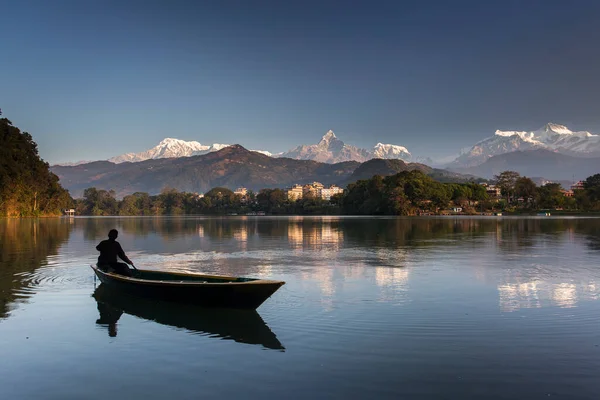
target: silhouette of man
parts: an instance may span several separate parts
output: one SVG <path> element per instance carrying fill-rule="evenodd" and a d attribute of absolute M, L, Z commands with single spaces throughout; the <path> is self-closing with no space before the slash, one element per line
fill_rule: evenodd
<path fill-rule="evenodd" d="M 117 242 L 118 232 L 116 229 L 111 229 L 108 234 L 108 240 L 101 241 L 96 247 L 96 249 L 101 252 L 98 258 L 98 268 L 104 271 L 113 272 L 127 276 L 133 276 L 127 264 L 134 265 L 133 263 L 125 254 L 119 242 Z M 128 264 L 118 262 L 117 256 L 127 263 Z"/>
<path fill-rule="evenodd" d="M 108 333 L 110 337 L 117 337 L 117 322 L 123 313 L 123 310 L 118 309 L 110 306 L 102 302 L 98 301 L 97 306 L 100 316 L 100 318 L 96 320 L 96 324 L 108 327 Z"/>

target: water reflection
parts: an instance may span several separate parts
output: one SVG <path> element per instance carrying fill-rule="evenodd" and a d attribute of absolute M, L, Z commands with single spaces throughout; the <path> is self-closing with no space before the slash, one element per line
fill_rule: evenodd
<path fill-rule="evenodd" d="M 0 219 L 0 319 L 8 316 L 17 302 L 24 301 L 32 295 L 34 287 L 40 282 L 35 273 L 37 269 L 48 264 L 48 257 L 56 255 L 59 251 L 60 246 L 68 240 L 73 225 L 68 219 L 62 218 L 34 219 L 29 218 L 25 219 Z"/>
<path fill-rule="evenodd" d="M 260 345 L 268 349 L 283 350 L 285 349 L 281 343 L 256 311 L 252 310 L 214 309 L 182 304 L 176 304 L 127 295 L 102 284 L 97 287 L 92 296 L 96 299 L 100 316 L 96 323 L 107 328 L 109 336 L 117 336 L 117 322 L 123 313 L 149 320 L 165 325 L 187 330 L 189 332 L 242 343 Z"/>
<path fill-rule="evenodd" d="M 554 306 L 562 308 L 571 308 L 576 306 L 579 301 L 592 300 L 597 300 L 600 296 L 600 292 L 597 288 L 595 282 L 582 282 L 578 283 L 564 282 L 555 283 L 544 281 L 532 281 L 516 284 L 504 284 L 498 286 L 499 300 L 499 306 L 502 311 L 509 312 L 516 311 L 525 308 L 540 308 L 546 306 Z"/>
<path fill-rule="evenodd" d="M 600 231 L 593 219 L 575 218 L 396 218 L 374 217 L 370 218 L 332 217 L 198 217 L 74 218 L 76 229 L 83 231 L 86 240 L 96 241 L 105 237 L 108 230 L 116 225 L 123 234 L 141 238 L 156 235 L 169 241 L 182 238 L 198 240 L 187 242 L 195 246 L 201 243 L 212 244 L 201 239 L 241 244 L 240 248 L 251 248 L 253 239 L 286 238 L 290 248 L 300 247 L 314 249 L 326 248 L 337 249 L 351 245 L 374 247 L 424 247 L 440 245 L 439 240 L 465 240 L 491 236 L 501 249 L 507 251 L 534 246 L 540 238 L 538 234 L 543 234 L 548 241 L 562 234 L 572 238 L 574 234 L 584 234 L 590 250 L 600 250 Z"/>
<path fill-rule="evenodd" d="M 189 216 L 185 217 L 116 217 L 57 219 L 18 219 L 0 220 L 0 318 L 5 317 L 18 301 L 29 298 L 42 284 L 62 280 L 69 284 L 90 278 L 69 267 L 89 264 L 97 255 L 94 246 L 113 228 L 119 229 L 121 242 L 134 260 L 153 268 L 266 277 L 290 274 L 301 280 L 317 280 L 323 301 L 331 305 L 347 283 L 379 287 L 379 297 L 387 301 L 401 301 L 411 295 L 409 280 L 422 279 L 431 283 L 440 278 L 444 271 L 452 270 L 496 287 L 499 307 L 506 311 L 547 306 L 572 307 L 582 301 L 599 298 L 596 282 L 600 279 L 600 271 L 590 267 L 589 258 L 597 255 L 600 250 L 600 218 L 476 218 L 308 217 L 215 217 Z M 47 267 L 53 260 L 63 268 L 52 271 Z M 420 277 L 419 271 L 436 270 L 428 277 Z M 68 252 L 59 249 L 67 242 Z"/>

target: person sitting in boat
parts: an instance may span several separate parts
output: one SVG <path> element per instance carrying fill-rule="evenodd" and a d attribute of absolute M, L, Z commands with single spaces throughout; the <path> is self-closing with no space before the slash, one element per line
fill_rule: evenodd
<path fill-rule="evenodd" d="M 96 248 L 100 253 L 98 260 L 98 268 L 104 271 L 114 272 L 128 276 L 132 276 L 131 270 L 129 269 L 128 264 L 134 266 L 132 261 L 125 254 L 119 242 L 117 242 L 118 232 L 116 229 L 111 229 L 108 234 L 108 240 L 101 241 Z M 118 262 L 117 256 L 127 263 L 127 264 Z"/>

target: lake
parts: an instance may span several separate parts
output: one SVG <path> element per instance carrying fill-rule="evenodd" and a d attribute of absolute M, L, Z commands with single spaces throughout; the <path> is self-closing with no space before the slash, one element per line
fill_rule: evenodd
<path fill-rule="evenodd" d="M 597 399 L 600 395 L 600 218 L 439 217 L 423 218 L 347 217 L 258 217 L 118 217 L 0 220 L 0 397 L 7 399 L 240 398 L 329 399 L 333 398 L 408 399 Z M 253 313 L 219 312 L 187 306 L 174 307 L 150 301 L 122 301 L 105 293 L 89 267 L 97 258 L 96 244 L 105 238 L 110 228 L 116 228 L 125 251 L 139 268 L 200 272 L 284 280 L 286 284 Z"/>

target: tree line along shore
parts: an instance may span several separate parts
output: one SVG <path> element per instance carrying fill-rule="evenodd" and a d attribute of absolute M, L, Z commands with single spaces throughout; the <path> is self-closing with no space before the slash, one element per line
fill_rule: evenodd
<path fill-rule="evenodd" d="M 74 201 L 76 215 L 111 215 L 134 216 L 167 215 L 252 215 L 256 214 L 285 215 L 435 215 L 451 213 L 473 215 L 484 213 L 536 213 L 542 210 L 583 213 L 600 211 L 600 173 L 585 179 L 583 189 L 574 191 L 572 196 L 566 195 L 560 184 L 554 183 L 538 186 L 530 179 L 512 171 L 506 171 L 495 177 L 494 181 L 501 191 L 501 197 L 490 196 L 483 185 L 476 183 L 439 183 L 420 171 L 404 171 L 388 177 L 377 176 L 350 184 L 344 193 L 333 195 L 329 201 L 310 195 L 297 200 L 290 200 L 284 189 L 263 189 L 257 192 L 250 191 L 245 195 L 236 194 L 228 188 L 216 187 L 202 195 L 165 188 L 158 196 L 140 192 L 128 195 L 117 201 L 114 191 L 91 188 L 86 189 L 82 198 Z"/>

